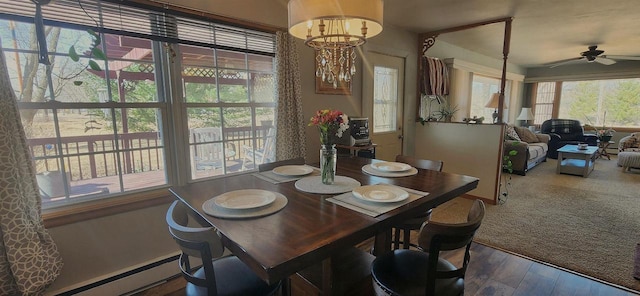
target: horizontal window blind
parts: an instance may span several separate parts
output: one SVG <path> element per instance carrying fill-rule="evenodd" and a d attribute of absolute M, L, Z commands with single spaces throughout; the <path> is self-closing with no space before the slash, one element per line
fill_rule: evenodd
<path fill-rule="evenodd" d="M 257 31 L 174 14 L 170 11 L 152 7 L 129 6 L 124 4 L 93 0 L 56 0 L 42 7 L 43 16 L 46 24 L 66 24 L 88 28 L 94 28 L 98 31 L 140 37 L 144 37 L 156 40 L 177 43 L 182 43 L 270 56 L 275 55 L 275 34 Z M 0 17 L 8 19 L 14 19 L 22 21 L 28 20 L 32 21 L 36 8 L 35 4 L 28 0 L 0 0 Z"/>

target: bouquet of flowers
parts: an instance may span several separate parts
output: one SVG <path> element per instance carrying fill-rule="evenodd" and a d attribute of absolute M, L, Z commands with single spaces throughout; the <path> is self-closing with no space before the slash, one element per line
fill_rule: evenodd
<path fill-rule="evenodd" d="M 314 116 L 310 120 L 309 126 L 317 126 L 319 130 L 320 134 L 320 139 L 321 145 L 331 145 L 331 136 L 335 135 L 338 137 L 342 137 L 342 133 L 348 129 L 348 118 L 342 111 L 336 110 L 322 109 L 324 110 L 318 110 Z"/>
<path fill-rule="evenodd" d="M 342 137 L 343 132 L 348 129 L 348 118 L 345 114 L 338 110 L 333 110 L 325 109 L 323 110 L 318 110 L 314 116 L 310 120 L 309 126 L 317 126 L 320 133 L 320 140 L 322 147 L 320 153 L 320 160 L 321 180 L 323 184 L 332 185 L 335 178 L 337 156 L 335 147 L 332 147 L 332 135 L 336 135 L 338 137 Z"/>

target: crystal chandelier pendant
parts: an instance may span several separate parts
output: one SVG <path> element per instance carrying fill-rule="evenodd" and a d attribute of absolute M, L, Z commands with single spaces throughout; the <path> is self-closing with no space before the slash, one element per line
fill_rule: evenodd
<path fill-rule="evenodd" d="M 289 16 L 289 33 L 298 38 L 305 40 L 305 44 L 316 50 L 316 70 L 315 75 L 336 88 L 339 84 L 351 82 L 356 72 L 356 55 L 355 48 L 365 43 L 367 39 L 379 34 L 382 30 L 383 8 L 383 0 L 335 0 L 329 4 L 318 0 L 289 0 L 288 4 Z"/>

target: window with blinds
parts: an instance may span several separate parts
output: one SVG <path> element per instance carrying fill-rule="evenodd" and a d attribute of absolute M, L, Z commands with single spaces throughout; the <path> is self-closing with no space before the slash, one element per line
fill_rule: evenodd
<path fill-rule="evenodd" d="M 45 208 L 123 195 L 172 185 L 178 180 L 192 180 L 210 178 L 252 169 L 259 163 L 272 161 L 272 151 L 266 151 L 265 146 L 274 135 L 275 81 L 274 69 L 275 39 L 274 34 L 207 20 L 168 10 L 139 4 L 126 5 L 122 2 L 57 0 L 41 7 L 49 65 L 38 64 L 39 46 L 46 45 L 36 38 L 36 6 L 29 0 L 12 1 L 0 0 L 0 39 L 19 106 Z M 104 59 L 91 53 L 92 35 L 87 30 L 98 32 L 101 42 L 98 47 L 105 53 Z M 99 70 L 87 66 L 90 59 L 98 63 Z M 77 60 L 69 53 L 72 46 L 78 54 Z"/>
<path fill-rule="evenodd" d="M 154 7 L 131 3 L 132 6 L 123 5 L 121 0 L 114 3 L 103 1 L 71 0 L 57 0 L 41 7 L 46 25 L 86 29 L 91 28 L 101 32 L 145 38 L 165 42 L 191 44 L 207 47 L 224 49 L 264 55 L 275 55 L 275 38 L 273 34 L 197 19 L 172 12 L 168 10 L 159 10 Z M 26 0 L 0 0 L 0 16 L 4 19 L 32 22 L 36 11 L 36 6 L 33 2 Z M 22 2 L 18 6 L 16 2 Z"/>

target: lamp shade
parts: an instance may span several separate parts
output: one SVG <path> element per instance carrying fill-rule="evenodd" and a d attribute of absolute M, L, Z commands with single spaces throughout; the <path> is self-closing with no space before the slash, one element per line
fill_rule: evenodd
<path fill-rule="evenodd" d="M 383 18 L 383 0 L 335 0 L 331 1 L 317 0 L 290 0 L 288 3 L 288 13 L 289 33 L 294 36 L 301 39 L 307 39 L 310 35 L 315 37 L 322 34 L 318 31 L 320 20 L 343 20 L 345 23 L 345 29 L 349 30 L 348 34 L 355 35 L 365 35 L 360 31 L 364 20 L 366 23 L 366 38 L 372 37 L 382 32 Z M 331 28 L 327 28 L 325 34 L 340 34 L 336 32 L 331 32 Z"/>
<path fill-rule="evenodd" d="M 535 119 L 534 115 L 532 112 L 531 108 L 522 108 L 520 113 L 516 120 L 524 120 L 526 121 Z"/>
<path fill-rule="evenodd" d="M 488 108 L 496 109 L 498 108 L 499 100 L 500 93 L 493 93 L 489 101 L 486 105 L 485 107 Z"/>

